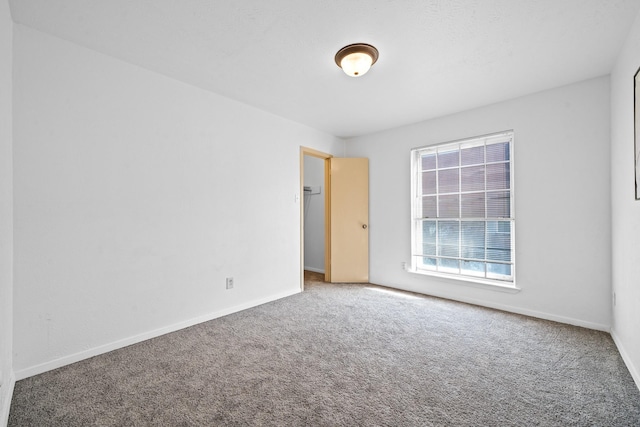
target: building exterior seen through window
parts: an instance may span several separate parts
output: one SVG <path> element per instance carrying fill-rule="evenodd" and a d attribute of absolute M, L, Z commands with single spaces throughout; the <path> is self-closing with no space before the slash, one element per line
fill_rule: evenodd
<path fill-rule="evenodd" d="M 513 212 L 513 131 L 484 136 L 412 150 L 412 272 L 435 273 L 457 276 L 462 279 L 488 281 L 503 285 L 513 285 L 515 274 L 514 251 L 514 237 L 515 220 Z"/>

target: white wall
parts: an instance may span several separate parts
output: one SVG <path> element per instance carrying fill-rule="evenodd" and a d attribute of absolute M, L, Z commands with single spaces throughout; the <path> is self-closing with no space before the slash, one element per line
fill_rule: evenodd
<path fill-rule="evenodd" d="M 346 141 L 346 150 L 348 157 L 370 157 L 370 278 L 376 283 L 588 327 L 607 331 L 610 326 L 610 175 L 609 152 L 610 129 L 608 77 L 602 77 L 461 113 Z M 410 148 L 417 147 L 511 129 L 516 131 L 514 146 L 517 286 L 523 289 L 517 293 L 508 293 L 467 285 L 461 282 L 404 272 L 400 262 L 410 262 Z"/>
<path fill-rule="evenodd" d="M 342 153 L 344 145 L 340 139 L 30 29 L 15 24 L 14 139 L 15 268 L 14 365 L 18 379 L 196 322 L 300 291 L 300 145 L 331 153 Z M 226 276 L 235 277 L 235 289 L 225 290 Z"/>
<path fill-rule="evenodd" d="M 325 160 L 311 156 L 304 156 L 304 185 L 313 187 L 314 194 L 305 194 L 304 199 L 304 268 L 311 271 L 324 273 L 325 269 L 325 236 L 324 229 L 325 225 L 324 218 L 325 214 L 324 161 Z M 320 188 L 320 194 L 315 194 L 316 188 Z"/>
<path fill-rule="evenodd" d="M 613 321 L 612 334 L 624 359 L 636 382 L 640 386 L 640 202 L 634 199 L 634 75 L 640 66 L 640 14 L 639 14 L 611 74 L 611 124 L 612 130 L 611 153 L 612 247 L 613 289 L 616 295 L 616 303 L 613 309 Z"/>
<path fill-rule="evenodd" d="M 5 425 L 7 421 L 13 384 L 12 354 L 13 282 L 13 210 L 12 166 L 12 23 L 7 0 L 1 0 L 0 5 L 0 425 Z"/>

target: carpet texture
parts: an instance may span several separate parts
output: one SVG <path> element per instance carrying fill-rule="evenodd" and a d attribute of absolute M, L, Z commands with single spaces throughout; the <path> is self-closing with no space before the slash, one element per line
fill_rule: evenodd
<path fill-rule="evenodd" d="M 10 412 L 9 426 L 274 426 L 640 426 L 640 395 L 609 334 L 459 303 L 367 285 L 321 284 L 311 276 L 303 293 L 153 339 L 17 382 Z"/>

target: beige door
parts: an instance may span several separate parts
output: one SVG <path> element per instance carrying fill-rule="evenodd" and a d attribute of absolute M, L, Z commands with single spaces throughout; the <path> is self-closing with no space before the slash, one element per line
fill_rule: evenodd
<path fill-rule="evenodd" d="M 330 282 L 369 282 L 369 264 L 368 193 L 368 158 L 330 158 L 330 165 L 330 234 Z"/>

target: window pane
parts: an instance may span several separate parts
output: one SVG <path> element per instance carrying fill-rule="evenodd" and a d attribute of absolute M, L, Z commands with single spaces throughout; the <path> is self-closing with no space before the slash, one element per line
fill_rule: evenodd
<path fill-rule="evenodd" d="M 492 164 L 486 166 L 487 181 L 487 190 L 506 189 L 510 189 L 510 169 L 508 163 L 500 163 L 498 164 Z"/>
<path fill-rule="evenodd" d="M 468 258 L 484 260 L 485 258 L 485 221 L 463 221 L 461 224 L 461 258 Z"/>
<path fill-rule="evenodd" d="M 479 193 L 461 194 L 461 216 L 464 218 L 485 218 L 485 192 Z"/>
<path fill-rule="evenodd" d="M 454 169 L 440 170 L 438 172 L 438 189 L 439 193 L 444 193 L 459 192 L 459 168 Z"/>
<path fill-rule="evenodd" d="M 457 221 L 438 221 L 438 255 L 450 257 L 459 257 L 459 227 L 460 223 Z"/>
<path fill-rule="evenodd" d="M 512 266 L 508 264 L 499 264 L 487 263 L 487 274 L 489 278 L 493 275 L 511 276 L 512 272 Z"/>
<path fill-rule="evenodd" d="M 487 155 L 486 163 L 505 161 L 510 160 L 509 151 L 509 142 L 501 143 L 486 145 L 486 157 Z"/>
<path fill-rule="evenodd" d="M 487 221 L 487 260 L 511 262 L 511 225 L 510 221 Z"/>
<path fill-rule="evenodd" d="M 466 261 L 462 260 L 460 263 L 461 273 L 467 275 L 480 277 L 484 277 L 485 273 L 485 262 Z"/>
<path fill-rule="evenodd" d="M 495 261 L 499 261 L 510 262 L 511 258 L 510 250 L 506 249 L 497 249 L 488 247 L 486 252 L 487 256 L 486 255 L 487 260 Z"/>
<path fill-rule="evenodd" d="M 457 194 L 450 195 L 438 196 L 439 211 L 438 218 L 459 218 L 459 195 Z"/>
<path fill-rule="evenodd" d="M 461 151 L 461 165 L 469 165 L 484 164 L 484 145 L 468 148 L 463 148 Z"/>
<path fill-rule="evenodd" d="M 461 191 L 465 192 L 469 191 L 473 191 L 484 190 L 485 186 L 485 165 L 480 165 L 482 166 L 477 166 L 461 168 L 460 172 L 461 178 Z"/>
<path fill-rule="evenodd" d="M 421 166 L 422 170 L 428 170 L 435 169 L 436 167 L 436 157 L 435 153 L 430 153 L 432 154 L 422 154 L 421 157 Z"/>
<path fill-rule="evenodd" d="M 429 172 L 422 172 L 422 194 L 436 194 L 436 171 L 431 171 Z"/>
<path fill-rule="evenodd" d="M 436 255 L 436 221 L 422 221 L 422 255 Z"/>
<path fill-rule="evenodd" d="M 431 244 L 423 243 L 422 254 L 423 255 L 430 255 L 435 256 L 436 254 L 436 246 L 434 243 L 433 245 Z"/>
<path fill-rule="evenodd" d="M 418 265 L 419 268 L 423 268 L 433 270 L 437 269 L 436 268 L 437 262 L 436 258 L 421 257 L 423 258 L 419 258 Z"/>
<path fill-rule="evenodd" d="M 487 232 L 494 234 L 510 234 L 511 230 L 511 221 L 486 221 L 487 228 Z"/>
<path fill-rule="evenodd" d="M 426 196 L 428 197 L 423 197 L 421 217 L 424 218 L 437 218 L 437 200 L 436 196 Z"/>
<path fill-rule="evenodd" d="M 437 158 L 437 167 L 440 168 L 456 167 L 459 166 L 459 150 L 455 149 L 453 150 L 443 151 L 438 153 Z"/>
<path fill-rule="evenodd" d="M 487 217 L 492 218 L 510 218 L 510 191 L 501 191 L 499 192 L 493 192 L 487 193 Z"/>
<path fill-rule="evenodd" d="M 438 262 L 438 270 L 444 272 L 451 273 L 455 273 L 455 274 L 459 273 L 459 260 L 451 259 L 439 259 Z"/>

